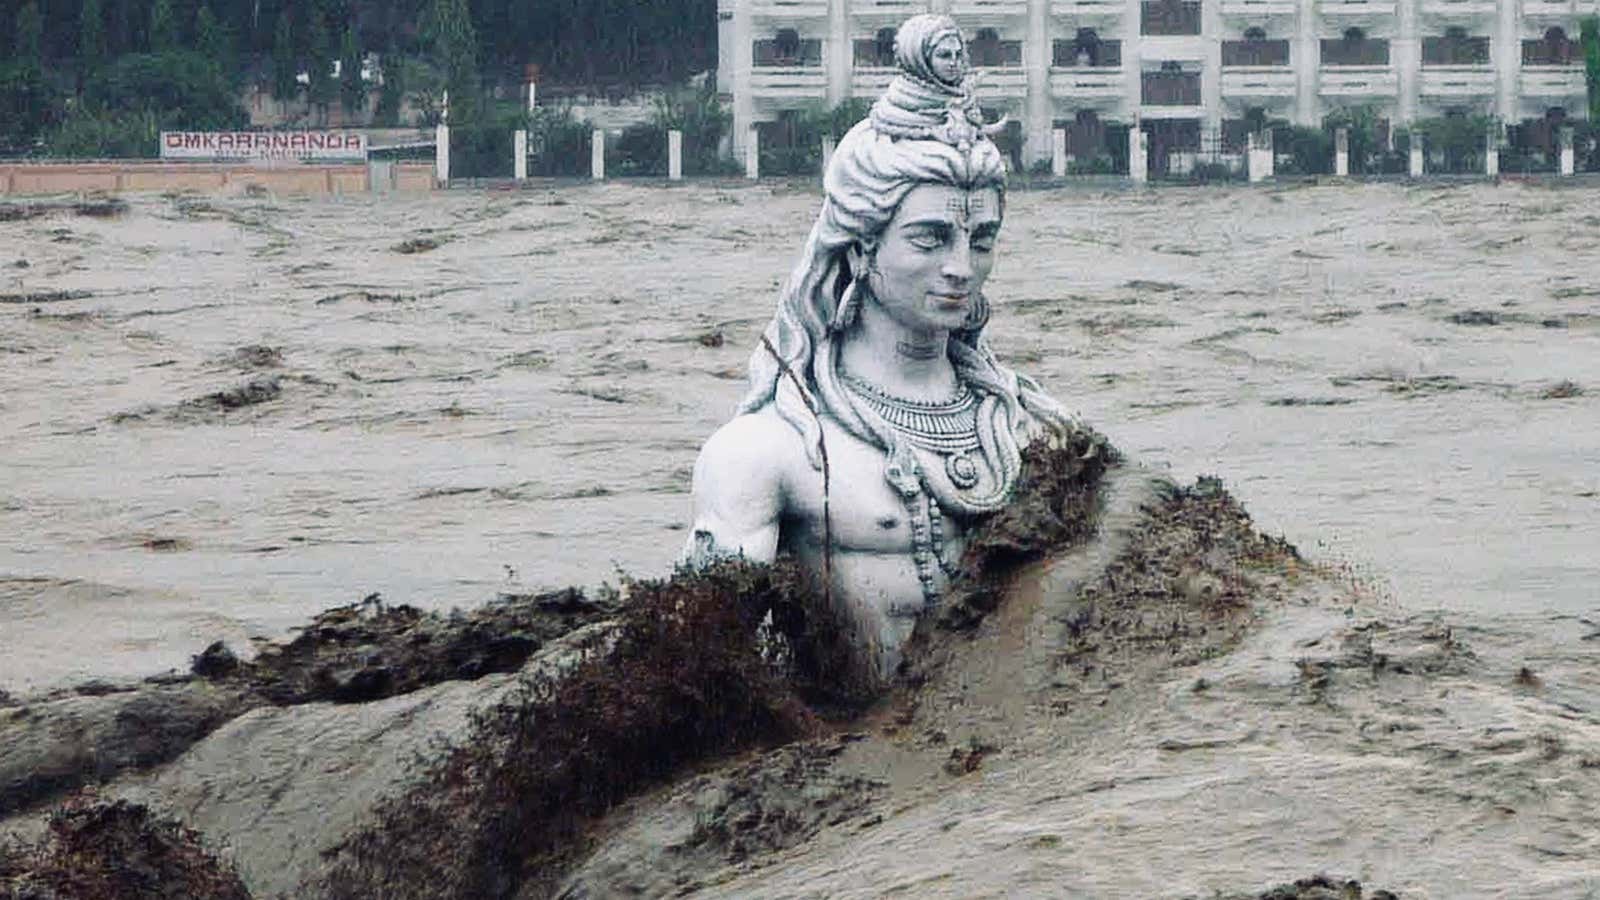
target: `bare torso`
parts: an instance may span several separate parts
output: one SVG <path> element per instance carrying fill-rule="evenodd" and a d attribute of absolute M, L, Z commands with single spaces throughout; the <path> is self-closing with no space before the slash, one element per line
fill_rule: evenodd
<path fill-rule="evenodd" d="M 758 561 L 771 561 L 780 551 L 794 554 L 804 569 L 821 579 L 825 531 L 831 531 L 831 591 L 836 607 L 847 615 L 848 623 L 877 652 L 879 673 L 887 676 L 898 662 L 899 650 L 928 604 L 914 553 L 915 529 L 929 529 L 926 493 L 907 501 L 885 479 L 886 452 L 848 433 L 827 417 L 822 418 L 828 462 L 827 521 L 824 525 L 824 477 L 807 459 L 801 434 L 770 407 L 737 418 L 715 433 L 704 449 L 695 469 L 695 534 L 709 537 L 718 553 L 739 553 Z M 937 523 L 944 559 L 954 565 L 965 546 L 966 524 L 941 509 Z M 943 459 L 928 453 L 917 458 L 926 479 L 935 479 L 938 490 L 954 490 L 945 479 Z M 936 558 L 931 560 L 932 590 L 941 593 L 949 580 Z M 972 493 L 983 495 L 996 490 L 995 476 L 985 471 Z"/>

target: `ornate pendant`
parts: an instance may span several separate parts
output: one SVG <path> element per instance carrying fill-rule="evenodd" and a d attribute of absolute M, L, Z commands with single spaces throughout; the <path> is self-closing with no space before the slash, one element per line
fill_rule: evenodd
<path fill-rule="evenodd" d="M 979 478 L 977 465 L 970 455 L 964 452 L 959 452 L 946 457 L 946 473 L 953 485 L 962 490 L 969 490 L 977 485 Z"/>

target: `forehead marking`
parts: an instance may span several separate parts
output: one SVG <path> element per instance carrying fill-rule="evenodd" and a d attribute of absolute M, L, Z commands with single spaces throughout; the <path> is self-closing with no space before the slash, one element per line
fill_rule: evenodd
<path fill-rule="evenodd" d="M 985 207 L 985 200 L 982 194 L 975 191 L 970 192 L 963 191 L 952 194 L 946 201 L 946 210 L 957 219 L 957 224 L 964 226 L 969 226 L 973 217 L 983 214 Z"/>

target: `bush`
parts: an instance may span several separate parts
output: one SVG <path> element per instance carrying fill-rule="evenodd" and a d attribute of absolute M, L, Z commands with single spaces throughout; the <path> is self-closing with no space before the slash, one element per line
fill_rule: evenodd
<path fill-rule="evenodd" d="M 1092 157 L 1072 160 L 1067 164 L 1067 174 L 1072 175 L 1107 175 L 1116 174 L 1117 168 L 1115 159 L 1108 155 L 1100 155 Z"/>
<path fill-rule="evenodd" d="M 1412 134 L 1422 137 L 1424 152 L 1430 157 L 1442 157 L 1443 171 L 1457 173 L 1482 173 L 1486 134 L 1498 125 L 1495 117 L 1479 115 L 1454 115 L 1420 120 L 1412 125 Z M 1439 162 L 1431 159 L 1432 169 L 1437 170 Z"/>
<path fill-rule="evenodd" d="M 781 175 L 806 175 L 819 173 L 822 165 L 822 140 L 826 135 L 838 139 L 870 112 L 871 101 L 861 98 L 851 98 L 832 108 L 816 105 L 792 112 L 788 111 L 777 121 L 763 129 L 760 153 L 760 167 L 762 174 Z"/>
<path fill-rule="evenodd" d="M 1324 119 L 1323 127 L 1331 140 L 1339 128 L 1347 128 L 1350 171 L 1354 174 L 1368 174 L 1382 170 L 1384 163 L 1381 156 L 1386 155 L 1378 110 L 1370 105 L 1335 110 Z"/>
<path fill-rule="evenodd" d="M 0 153 L 11 154 L 29 153 L 36 150 L 40 137 L 54 121 L 56 100 L 39 68 L 25 62 L 0 63 Z"/>
<path fill-rule="evenodd" d="M 80 103 L 72 108 L 57 130 L 50 134 L 45 145 L 50 156 L 79 159 L 154 158 L 159 156 L 159 134 L 161 127 L 156 114 L 150 110 L 98 110 Z"/>
<path fill-rule="evenodd" d="M 249 120 L 247 112 L 240 104 L 225 74 L 215 62 L 198 53 L 187 51 L 169 51 L 160 53 L 124 55 L 97 73 L 87 86 L 84 97 L 87 103 L 98 109 L 117 111 L 149 111 L 155 115 L 161 128 L 175 130 L 231 130 L 247 127 Z"/>
<path fill-rule="evenodd" d="M 539 176 L 580 176 L 590 172 L 590 149 L 593 129 L 589 122 L 577 118 L 569 107 L 540 107 L 528 114 L 525 121 L 528 132 L 529 174 Z"/>
<path fill-rule="evenodd" d="M 668 174 L 667 130 L 654 123 L 641 123 L 626 127 L 619 139 L 608 144 L 608 175 L 614 173 L 620 176 L 664 176 Z"/>
<path fill-rule="evenodd" d="M 1274 150 L 1277 157 L 1276 171 L 1280 174 L 1292 174 L 1306 175 L 1331 173 L 1333 169 L 1333 141 L 1330 135 L 1319 128 L 1289 125 L 1280 125 L 1273 132 Z"/>
<path fill-rule="evenodd" d="M 1245 173 L 1238 167 L 1219 162 L 1198 162 L 1187 176 L 1193 182 L 1200 184 L 1245 180 Z"/>
<path fill-rule="evenodd" d="M 718 98 L 715 87 L 715 72 L 708 74 L 701 85 L 688 87 L 657 98 L 654 125 L 663 134 L 671 129 L 681 131 L 684 136 L 684 170 L 686 175 L 720 174 L 740 170 L 740 165 L 721 156 L 721 144 L 731 125 L 731 116 Z"/>

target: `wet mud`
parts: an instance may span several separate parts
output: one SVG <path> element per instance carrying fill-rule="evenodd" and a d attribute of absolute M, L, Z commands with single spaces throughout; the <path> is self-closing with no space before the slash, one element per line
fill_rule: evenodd
<path fill-rule="evenodd" d="M 123 802 L 100 802 L 85 797 L 65 805 L 50 816 L 46 836 L 35 844 L 0 847 L 0 896 L 12 900 L 251 900 L 239 877 L 202 845 L 199 835 L 173 821 L 155 818 L 144 807 Z"/>

